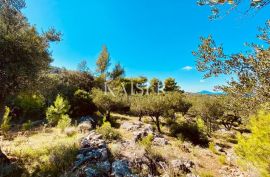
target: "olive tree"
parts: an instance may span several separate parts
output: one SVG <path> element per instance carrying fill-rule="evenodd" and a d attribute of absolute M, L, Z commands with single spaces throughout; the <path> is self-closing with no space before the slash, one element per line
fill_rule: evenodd
<path fill-rule="evenodd" d="M 8 97 L 17 93 L 24 89 L 29 88 L 34 85 L 35 82 L 43 71 L 49 68 L 49 64 L 52 62 L 51 54 L 49 50 L 50 42 L 59 41 L 60 39 L 60 34 L 53 29 L 41 34 L 37 32 L 35 26 L 30 25 L 25 17 L 21 12 L 21 9 L 25 7 L 25 0 L 0 0 L 0 59 L 1 57 L 0 66 L 0 105 L 0 123 L 2 119 L 6 102 Z"/>
<path fill-rule="evenodd" d="M 93 102 L 101 113 L 105 116 L 107 121 L 110 121 L 110 113 L 113 111 L 120 111 L 129 106 L 128 97 L 125 95 L 121 93 L 116 91 L 111 93 L 105 92 L 102 91 L 102 90 L 94 88 L 91 93 L 92 93 L 92 100 Z"/>
<path fill-rule="evenodd" d="M 157 94 L 155 93 L 147 95 L 140 95 L 136 96 L 131 99 L 131 111 L 132 111 L 141 117 L 142 115 L 149 116 L 150 116 L 156 125 L 159 132 L 161 132 L 160 123 L 161 116 L 162 117 L 167 117 L 168 115 L 168 111 L 175 113 L 178 112 L 185 112 L 186 107 L 186 103 L 183 99 L 183 94 L 179 92 L 170 92 L 172 93 L 161 94 Z"/>

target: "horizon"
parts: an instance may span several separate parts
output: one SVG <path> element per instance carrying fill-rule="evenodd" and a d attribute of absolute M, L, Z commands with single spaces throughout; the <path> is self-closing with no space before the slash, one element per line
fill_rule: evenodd
<path fill-rule="evenodd" d="M 217 43 L 222 43 L 227 53 L 232 53 L 241 50 L 245 50 L 244 43 L 257 41 L 256 36 L 258 32 L 257 28 L 265 23 L 267 16 L 268 7 L 258 12 L 255 17 L 251 15 L 239 17 L 240 12 L 234 12 L 220 20 L 212 21 L 208 19 L 210 12 L 209 8 L 197 6 L 196 2 L 191 2 L 186 0 L 181 2 L 175 1 L 171 2 L 141 1 L 131 1 L 127 2 L 123 0 L 116 2 L 110 0 L 104 1 L 99 1 L 95 0 L 90 2 L 79 1 L 83 3 L 67 3 L 63 0 L 53 2 L 48 0 L 32 1 L 27 0 L 27 8 L 23 10 L 32 25 L 34 23 L 39 31 L 45 30 L 50 27 L 54 27 L 63 34 L 63 41 L 57 44 L 51 45 L 52 57 L 55 61 L 51 64 L 54 66 L 75 70 L 80 61 L 86 60 L 91 71 L 94 71 L 95 66 L 95 62 L 101 50 L 102 44 L 107 46 L 111 56 L 112 65 L 118 62 L 125 68 L 127 77 L 145 76 L 149 79 L 156 77 L 162 80 L 169 77 L 175 78 L 179 86 L 187 92 L 213 91 L 214 86 L 224 84 L 230 78 L 224 76 L 216 78 L 207 79 L 203 79 L 203 73 L 198 72 L 196 69 L 195 57 L 193 57 L 191 52 L 197 49 L 199 42 L 199 37 L 204 36 L 213 35 Z"/>

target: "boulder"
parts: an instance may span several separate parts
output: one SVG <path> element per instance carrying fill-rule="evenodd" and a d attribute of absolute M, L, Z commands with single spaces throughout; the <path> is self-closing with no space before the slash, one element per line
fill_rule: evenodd
<path fill-rule="evenodd" d="M 167 140 L 165 138 L 161 137 L 155 137 L 153 140 L 153 144 L 157 146 L 161 146 L 168 145 L 169 144 Z"/>
<path fill-rule="evenodd" d="M 129 168 L 128 162 L 124 160 L 118 160 L 112 163 L 112 175 L 116 177 L 131 177 L 133 176 Z"/>
<path fill-rule="evenodd" d="M 176 174 L 180 174 L 185 173 L 185 174 L 190 173 L 195 164 L 192 161 L 184 159 L 179 159 L 175 160 L 172 160 L 171 162 L 172 168 L 173 166 L 174 171 Z"/>
<path fill-rule="evenodd" d="M 103 161 L 105 162 L 101 162 L 89 165 L 84 171 L 85 171 L 85 173 L 86 177 L 97 177 L 108 176 L 109 172 L 110 172 L 111 164 L 110 165 L 109 161 Z"/>

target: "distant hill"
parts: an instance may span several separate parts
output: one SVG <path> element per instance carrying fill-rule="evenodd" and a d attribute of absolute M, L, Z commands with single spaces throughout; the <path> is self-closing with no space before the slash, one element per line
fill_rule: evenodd
<path fill-rule="evenodd" d="M 221 95 L 225 93 L 220 92 L 213 92 L 205 90 L 201 91 L 196 93 L 198 94 L 207 95 Z"/>

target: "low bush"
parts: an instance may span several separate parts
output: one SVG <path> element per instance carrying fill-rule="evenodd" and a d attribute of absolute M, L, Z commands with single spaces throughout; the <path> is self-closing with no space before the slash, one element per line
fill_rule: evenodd
<path fill-rule="evenodd" d="M 48 121 L 49 124 L 54 126 L 57 125 L 58 121 L 60 120 L 63 115 L 67 114 L 70 108 L 70 106 L 67 100 L 66 100 L 62 97 L 59 95 L 58 95 L 53 105 L 52 105 L 47 109 L 46 113 L 46 117 Z"/>
<path fill-rule="evenodd" d="M 31 129 L 33 125 L 32 126 L 32 122 L 33 121 L 29 120 L 25 123 L 23 123 L 22 128 L 23 131 L 26 131 Z"/>
<path fill-rule="evenodd" d="M 215 154 L 217 154 L 218 153 L 215 147 L 215 143 L 213 142 L 209 142 L 209 150 Z"/>
<path fill-rule="evenodd" d="M 152 148 L 151 147 L 154 136 L 153 138 L 153 134 L 150 134 L 146 136 L 147 137 L 142 138 L 142 140 L 138 143 L 146 149 Z"/>
<path fill-rule="evenodd" d="M 9 107 L 5 107 L 5 111 L 1 125 L 1 130 L 5 133 L 10 130 L 11 126 L 10 121 L 11 120 L 10 113 L 10 109 Z"/>
<path fill-rule="evenodd" d="M 257 167 L 261 174 L 261 176 L 268 177 L 269 177 L 270 171 L 270 133 L 270 112 L 265 110 L 260 110 L 255 116 L 251 117 L 250 121 L 248 125 L 252 133 L 248 135 L 238 135 L 238 144 L 235 149 L 237 154 L 244 160 L 251 163 L 256 167 Z"/>
<path fill-rule="evenodd" d="M 219 162 L 223 165 L 225 165 L 227 163 L 226 160 L 226 155 L 222 154 L 224 155 L 220 155 L 218 158 Z"/>
<path fill-rule="evenodd" d="M 178 122 L 175 122 L 170 125 L 169 126 L 170 132 L 172 136 L 179 137 L 184 141 L 189 141 L 195 145 L 206 146 L 208 145 L 208 139 L 205 133 L 203 132 L 201 132 L 196 123 L 189 123 L 184 121 Z"/>
<path fill-rule="evenodd" d="M 65 128 L 69 127 L 71 124 L 71 120 L 68 115 L 61 115 L 61 117 L 59 121 L 58 122 L 57 126 L 63 133 L 65 129 Z"/>
<path fill-rule="evenodd" d="M 111 124 L 108 122 L 104 122 L 102 126 L 97 128 L 97 130 L 96 131 L 102 135 L 104 139 L 105 138 L 107 140 L 116 140 L 121 138 L 121 135 L 120 134 L 116 129 L 112 128 Z"/>

